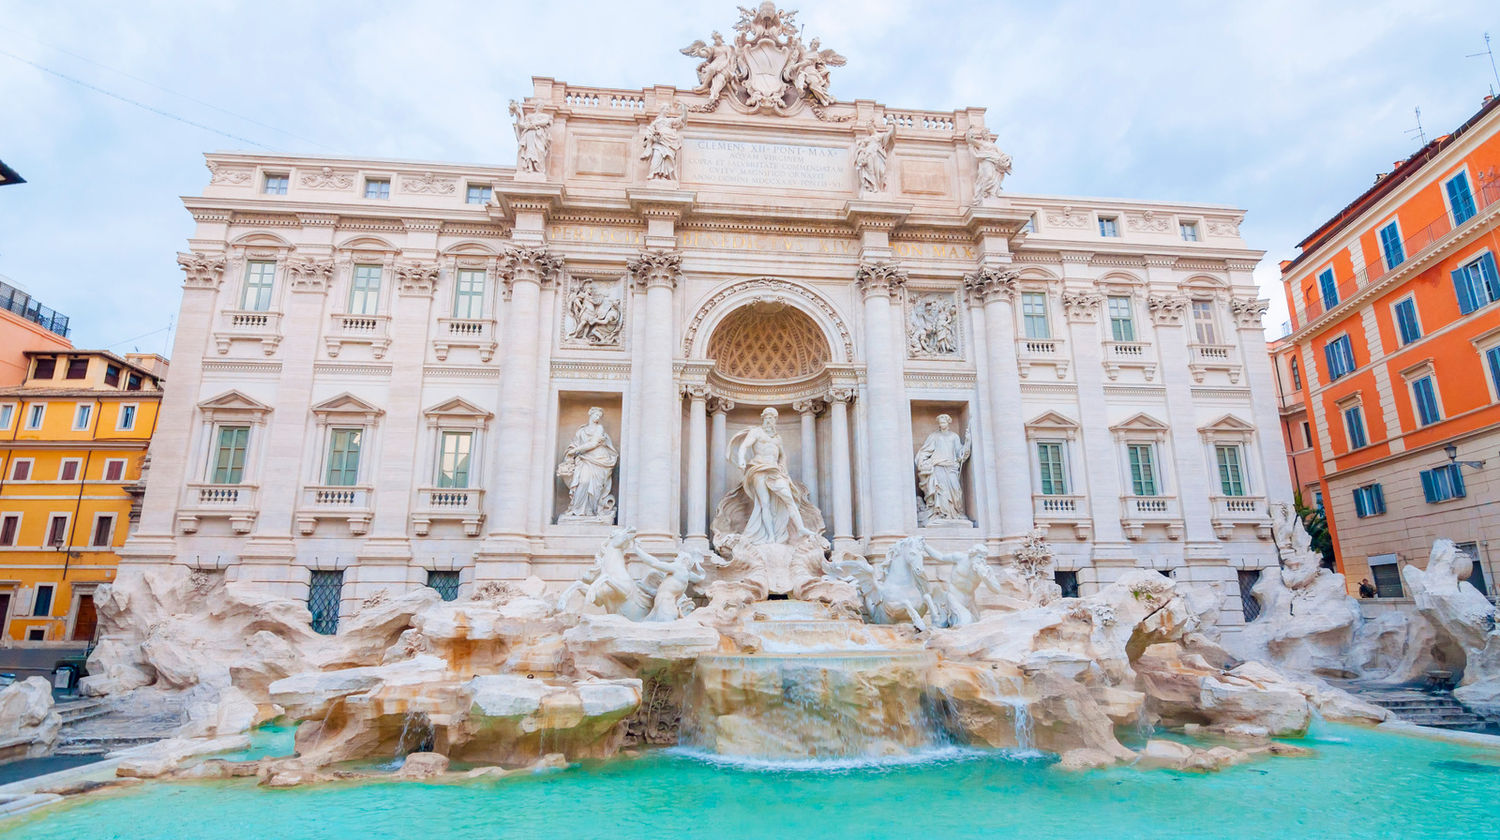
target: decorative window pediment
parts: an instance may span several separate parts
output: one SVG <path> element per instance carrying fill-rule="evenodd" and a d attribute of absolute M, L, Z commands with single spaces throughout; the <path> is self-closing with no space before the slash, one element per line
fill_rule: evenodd
<path fill-rule="evenodd" d="M 1137 414 L 1111 427 L 1111 431 L 1119 438 L 1148 438 L 1160 441 L 1164 440 L 1169 428 L 1167 424 L 1145 413 Z"/>
<path fill-rule="evenodd" d="M 212 422 L 218 422 L 232 420 L 247 420 L 258 423 L 263 422 L 265 416 L 272 411 L 271 407 L 237 390 L 233 390 L 199 403 L 198 407 L 205 418 Z"/>
<path fill-rule="evenodd" d="M 1076 437 L 1079 427 L 1077 422 L 1054 411 L 1048 411 L 1034 418 L 1026 423 L 1028 437 L 1053 437 L 1071 440 Z"/>
<path fill-rule="evenodd" d="M 1214 422 L 1199 428 L 1200 434 L 1207 440 L 1247 440 L 1253 435 L 1255 428 L 1252 424 L 1245 421 L 1232 414 L 1226 414 Z"/>
<path fill-rule="evenodd" d="M 371 425 L 384 413 L 383 409 L 369 403 L 347 392 L 345 392 L 312 406 L 311 411 L 318 419 L 319 425 L 326 425 L 335 422 L 347 422 Z"/>
<path fill-rule="evenodd" d="M 430 428 L 460 428 L 483 429 L 492 417 L 493 413 L 461 398 L 455 397 L 426 409 L 423 413 Z"/>

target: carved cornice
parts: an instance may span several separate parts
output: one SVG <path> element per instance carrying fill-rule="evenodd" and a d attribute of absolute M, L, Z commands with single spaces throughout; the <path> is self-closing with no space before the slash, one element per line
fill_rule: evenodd
<path fill-rule="evenodd" d="M 395 271 L 398 282 L 398 290 L 401 295 L 428 296 L 434 293 L 439 273 L 438 263 L 416 262 L 406 262 L 396 266 Z"/>
<path fill-rule="evenodd" d="M 403 226 L 408 233 L 420 232 L 425 233 L 437 233 L 442 227 L 442 221 L 438 219 L 419 219 L 407 218 L 402 220 Z"/>
<path fill-rule="evenodd" d="M 907 283 L 908 275 L 897 263 L 887 261 L 883 262 L 867 261 L 860 264 L 856 273 L 856 284 L 865 298 L 880 295 L 892 296 L 899 293 Z"/>
<path fill-rule="evenodd" d="M 682 252 L 674 250 L 646 250 L 639 253 L 637 257 L 629 261 L 627 265 L 633 284 L 640 288 L 664 287 L 670 290 L 676 288 L 681 274 Z"/>
<path fill-rule="evenodd" d="M 500 274 L 508 298 L 514 284 L 518 282 L 528 282 L 542 286 L 553 282 L 562 269 L 563 261 L 562 256 L 551 253 L 544 247 L 507 246 L 500 259 Z"/>
<path fill-rule="evenodd" d="M 1231 312 L 1238 327 L 1243 328 L 1261 328 L 1263 317 L 1269 306 L 1269 300 L 1263 299 L 1234 297 L 1229 302 Z"/>
<path fill-rule="evenodd" d="M 1096 319 L 1099 309 L 1103 302 L 1104 296 L 1095 292 L 1082 292 L 1064 291 L 1061 297 L 1067 318 L 1071 321 L 1092 321 Z"/>
<path fill-rule="evenodd" d="M 1177 257 L 1170 255 L 1149 254 L 1141 256 L 1141 261 L 1148 267 L 1157 267 L 1170 268 L 1175 267 L 1177 261 Z"/>
<path fill-rule="evenodd" d="M 298 222 L 302 227 L 307 228 L 326 227 L 331 228 L 337 226 L 340 218 L 335 214 L 298 213 L 297 216 Z"/>
<path fill-rule="evenodd" d="M 1180 325 L 1186 310 L 1188 302 L 1187 297 L 1180 295 L 1150 295 L 1147 301 L 1147 307 L 1154 324 L 1159 326 L 1172 325 Z"/>
<path fill-rule="evenodd" d="M 327 260 L 304 259 L 290 262 L 285 266 L 289 282 L 289 286 L 292 291 L 321 293 L 326 291 L 331 280 L 334 269 L 333 261 Z"/>
<path fill-rule="evenodd" d="M 1021 271 L 1014 269 L 991 266 L 981 268 L 976 272 L 964 276 L 963 281 L 965 291 L 971 303 L 987 303 L 993 300 L 1013 301 Z"/>
<path fill-rule="evenodd" d="M 177 254 L 177 262 L 185 273 L 184 287 L 191 288 L 217 289 L 221 281 L 226 262 L 222 255 L 209 255 L 198 252 L 184 253 Z"/>
<path fill-rule="evenodd" d="M 1089 265 L 1095 258 L 1095 254 L 1091 252 L 1075 251 L 1063 251 L 1058 254 L 1060 262 L 1064 264 L 1076 264 Z"/>

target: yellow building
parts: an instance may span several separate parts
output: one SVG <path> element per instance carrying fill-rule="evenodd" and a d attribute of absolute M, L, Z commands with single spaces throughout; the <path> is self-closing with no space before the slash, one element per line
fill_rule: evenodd
<path fill-rule="evenodd" d="M 0 388 L 0 646 L 70 646 L 89 643 L 97 623 L 93 595 L 97 585 L 111 581 L 141 493 L 143 463 L 156 422 L 167 361 L 156 355 L 130 354 L 123 358 L 104 351 L 28 351 L 26 377 L 22 385 Z"/>

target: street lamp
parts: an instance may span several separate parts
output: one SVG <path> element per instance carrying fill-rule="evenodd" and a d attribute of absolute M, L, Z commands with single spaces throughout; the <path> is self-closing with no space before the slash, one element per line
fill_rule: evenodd
<path fill-rule="evenodd" d="M 1451 443 L 1444 447 L 1444 452 L 1451 463 L 1460 467 L 1468 467 L 1472 469 L 1482 469 L 1486 461 L 1481 460 L 1477 461 L 1461 461 L 1457 460 L 1458 449 L 1455 444 Z"/>

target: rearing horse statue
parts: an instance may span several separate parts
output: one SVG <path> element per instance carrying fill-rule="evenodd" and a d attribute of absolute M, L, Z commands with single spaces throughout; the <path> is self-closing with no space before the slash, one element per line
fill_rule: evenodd
<path fill-rule="evenodd" d="M 873 565 L 862 557 L 848 552 L 828 564 L 828 573 L 835 578 L 854 583 L 873 622 L 883 624 L 909 622 L 921 632 L 943 623 L 943 614 L 934 601 L 930 585 L 926 577 L 923 559 L 926 552 L 925 541 L 920 537 L 907 537 L 898 541 L 888 549 L 883 560 Z"/>

